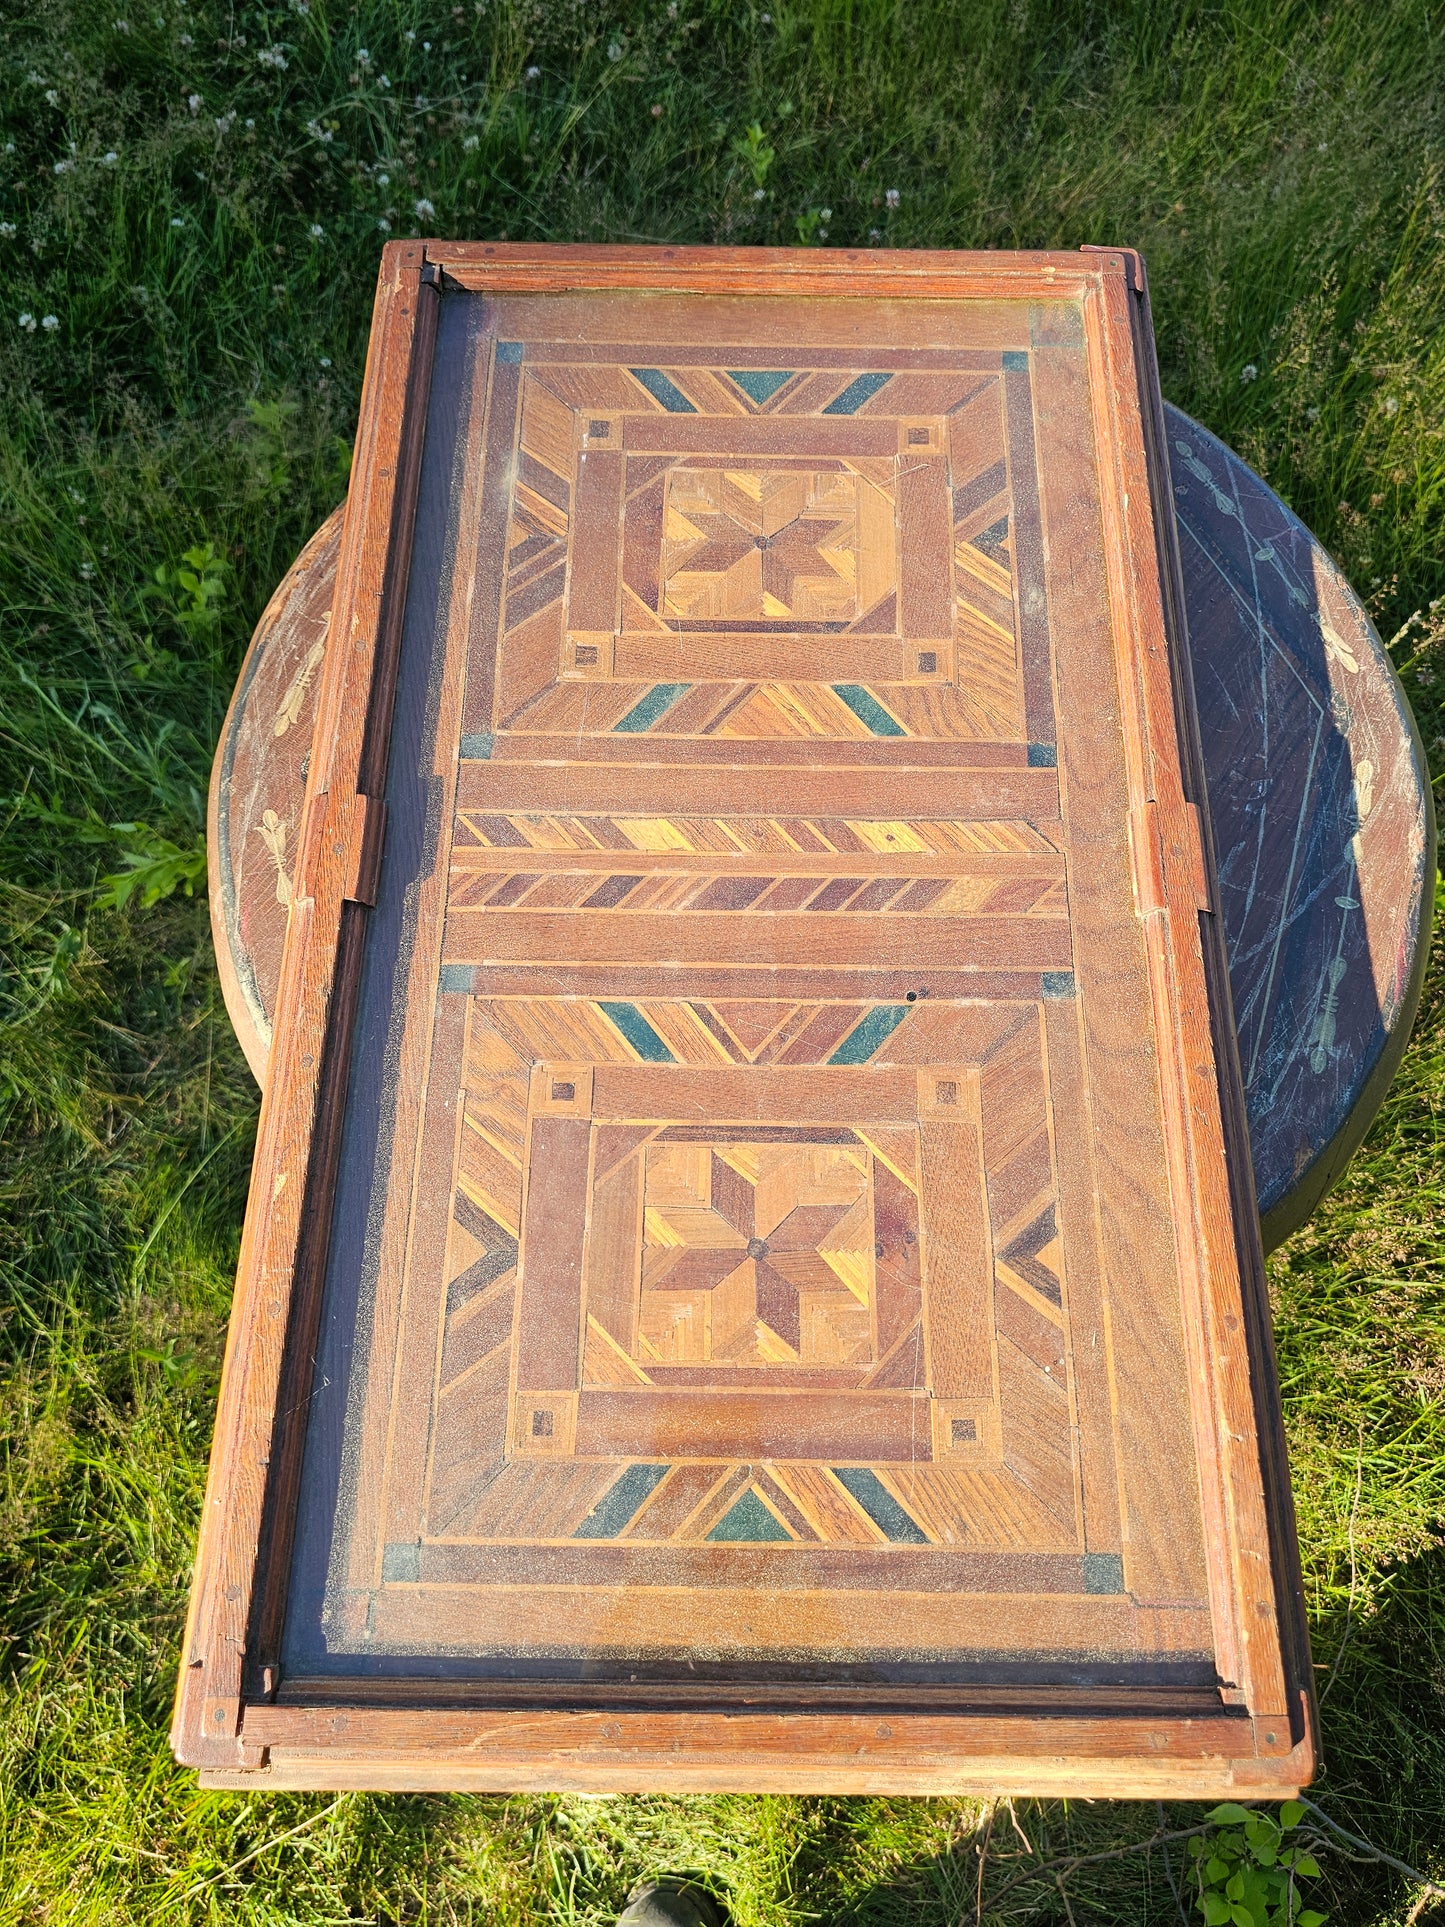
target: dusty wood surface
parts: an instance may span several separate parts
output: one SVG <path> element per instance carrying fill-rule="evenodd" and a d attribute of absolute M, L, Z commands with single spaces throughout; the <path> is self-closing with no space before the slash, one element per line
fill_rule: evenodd
<path fill-rule="evenodd" d="M 867 1679 L 902 1721 L 878 1782 L 919 1789 L 1038 1769 L 1039 1787 L 1299 1786 L 1311 1772 L 1309 1692 L 1237 1055 L 1218 922 L 1142 268 L 1132 255 L 802 257 L 727 251 L 445 248 L 437 275 L 415 246 L 388 249 L 328 633 L 325 531 L 306 558 L 291 657 L 253 649 L 213 794 L 235 887 L 216 892 L 223 952 L 253 905 L 283 921 L 277 1018 L 176 1732 L 180 1756 L 220 1777 L 259 1767 L 297 1785 L 327 1747 L 398 1786 L 467 1766 L 504 1784 L 672 1784 L 685 1746 L 687 1784 L 871 1785 L 856 1726 L 827 1697 Z M 298 747 L 317 704 L 294 872 L 265 767 Z M 427 1678 L 533 1690 L 485 1714 L 425 1704 Z M 350 1707 L 350 1683 L 409 1674 L 423 1698 L 412 1709 Z M 703 1678 L 717 1705 L 626 1707 L 627 1694 Z M 255 1022 L 264 974 L 252 940 L 227 990 Z M 584 1715 L 566 1697 L 574 1678 L 610 1682 L 621 1710 Z M 967 1713 L 967 1692 L 1009 1682 L 1023 1697 L 1012 1711 Z M 743 1711 L 770 1685 L 796 1694 L 792 1712 Z M 1073 1717 L 1047 1718 L 1061 1684 L 1086 1694 Z M 952 1684 L 958 1704 L 926 1715 L 918 1696 Z"/>

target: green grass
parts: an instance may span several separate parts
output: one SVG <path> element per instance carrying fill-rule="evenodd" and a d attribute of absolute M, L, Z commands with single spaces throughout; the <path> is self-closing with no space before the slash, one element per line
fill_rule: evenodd
<path fill-rule="evenodd" d="M 0 1488 L 0 1923 L 602 1921 L 648 1869 L 705 1874 L 747 1923 L 973 1921 L 983 1845 L 988 1893 L 1024 1834 L 1047 1857 L 1141 1839 L 1157 1824 L 1153 1808 L 1037 1803 L 989 1816 L 967 1801 L 270 1797 L 202 1793 L 169 1762 L 164 1733 L 258 1100 L 221 1009 L 196 866 L 209 757 L 250 626 L 299 544 L 342 494 L 382 231 L 518 238 L 1034 246 L 1131 241 L 1149 258 L 1166 393 L 1243 451 L 1340 556 L 1394 646 L 1439 770 L 1445 549 L 1445 14 L 1423 0 L 1209 5 L 1092 0 L 774 0 L 616 0 L 356 0 L 265 7 L 166 0 L 4 0 L 0 7 Z M 1358 1832 L 1445 1881 L 1445 978 L 1434 971 L 1405 1070 L 1347 1180 L 1271 1268 L 1326 1735 L 1319 1800 Z M 1163 1923 L 1179 1918 L 1157 1850 L 1012 1891 L 996 1918 Z M 1411 1920 L 1416 1889 L 1386 1868 L 1329 1854 L 1315 1891 L 1340 1927 Z M 210 543 L 220 596 L 187 590 L 176 569 Z"/>

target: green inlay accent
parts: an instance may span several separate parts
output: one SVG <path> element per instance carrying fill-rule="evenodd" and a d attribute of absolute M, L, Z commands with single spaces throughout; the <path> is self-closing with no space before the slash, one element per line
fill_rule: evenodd
<path fill-rule="evenodd" d="M 927 1536 L 912 1518 L 892 1496 L 873 1472 L 866 1468 L 833 1468 L 833 1474 L 892 1543 L 928 1544 Z"/>
<path fill-rule="evenodd" d="M 1084 1591 L 1089 1594 L 1121 1594 L 1125 1591 L 1122 1555 L 1110 1553 L 1085 1553 L 1082 1560 Z"/>
<path fill-rule="evenodd" d="M 826 415 L 853 414 L 885 385 L 893 377 L 887 372 L 873 372 L 860 375 L 820 412 Z"/>
<path fill-rule="evenodd" d="M 1074 997 L 1076 990 L 1074 974 L 1069 971 L 1046 971 L 1041 973 L 1040 984 L 1042 998 L 1049 1000 L 1067 1000 Z"/>
<path fill-rule="evenodd" d="M 734 1503 L 723 1517 L 706 1536 L 709 1541 L 790 1542 L 790 1536 L 775 1516 L 763 1503 L 754 1489 L 749 1488 Z"/>
<path fill-rule="evenodd" d="M 578 1527 L 572 1536 L 584 1539 L 606 1539 L 616 1537 L 630 1521 L 670 1469 L 667 1464 L 634 1464 L 627 1468 Z"/>
<path fill-rule="evenodd" d="M 791 378 L 794 371 L 728 370 L 727 374 L 757 405 L 763 405 Z"/>
<path fill-rule="evenodd" d="M 477 732 L 463 735 L 460 744 L 460 755 L 465 760 L 487 760 L 491 758 L 494 746 L 494 738 L 491 733 Z"/>
<path fill-rule="evenodd" d="M 439 990 L 444 993 L 470 993 L 473 982 L 473 967 L 468 965 L 446 964 L 440 968 Z"/>
<path fill-rule="evenodd" d="M 860 685 L 832 685 L 834 691 L 874 735 L 889 737 L 903 737 L 907 732 L 883 707 L 868 689 Z"/>
<path fill-rule="evenodd" d="M 1027 370 L 1029 365 L 1029 355 L 1027 351 L 1021 350 L 1004 350 L 1001 356 L 1002 365 L 1005 370 Z"/>
<path fill-rule="evenodd" d="M 511 364 L 521 363 L 523 359 L 523 343 L 514 341 L 498 341 L 496 349 L 496 357 L 499 362 Z"/>
<path fill-rule="evenodd" d="M 673 1054 L 661 1037 L 636 1006 L 628 1002 L 600 1001 L 598 1006 L 645 1061 L 675 1062 Z"/>
<path fill-rule="evenodd" d="M 690 684 L 657 684 L 625 715 L 614 726 L 614 732 L 636 733 L 645 731 L 692 686 Z"/>
<path fill-rule="evenodd" d="M 676 413 L 697 413 L 696 408 L 673 382 L 658 369 L 646 368 L 634 368 L 629 371 L 666 410 Z"/>
<path fill-rule="evenodd" d="M 854 1065 L 867 1061 L 910 1013 L 907 1005 L 892 1006 L 878 1005 L 869 1010 L 860 1022 L 843 1040 L 827 1062 L 836 1065 Z"/>
<path fill-rule="evenodd" d="M 1027 763 L 1029 768 L 1057 768 L 1057 753 L 1056 744 L 1031 742 L 1027 745 Z"/>
<path fill-rule="evenodd" d="M 420 1577 L 420 1542 L 394 1542 L 385 1545 L 383 1553 L 382 1582 L 417 1582 Z"/>

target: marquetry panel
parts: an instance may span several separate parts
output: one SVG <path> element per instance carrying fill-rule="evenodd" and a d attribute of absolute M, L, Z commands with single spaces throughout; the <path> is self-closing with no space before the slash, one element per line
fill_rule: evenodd
<path fill-rule="evenodd" d="M 1217 1341 L 1201 1282 L 1221 1227 L 1198 1239 L 1180 1081 L 1166 1012 L 1196 961 L 1163 949 L 1182 875 L 1178 824 L 1161 827 L 1173 739 L 1140 761 L 1142 664 L 1121 558 L 1130 506 L 1109 481 L 1110 413 L 1082 284 L 1036 281 L 1026 299 L 736 299 L 676 290 L 443 292 L 388 765 L 386 849 L 361 961 L 314 1375 L 293 1400 L 308 1427 L 278 1664 L 288 1677 L 484 1681 L 555 1696 L 561 1681 L 628 1690 L 968 1690 L 1240 1693 L 1242 1637 L 1219 1547 L 1252 1487 L 1221 1480 L 1201 1349 Z"/>

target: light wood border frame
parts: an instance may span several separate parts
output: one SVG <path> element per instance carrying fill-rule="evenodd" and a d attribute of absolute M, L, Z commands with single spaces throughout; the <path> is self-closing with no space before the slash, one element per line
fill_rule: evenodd
<path fill-rule="evenodd" d="M 1284 1796 L 1310 1781 L 1317 1751 L 1313 1691 L 1222 930 L 1211 912 L 1213 872 L 1143 262 L 1128 249 L 998 254 L 551 246 L 401 242 L 383 252 L 283 965 L 172 1729 L 174 1751 L 210 1785 L 285 1788 L 711 1790 L 1038 1794 L 1108 1797 Z M 630 288 L 712 293 L 1081 300 L 1090 373 L 1099 478 L 1128 768 L 1133 866 L 1153 988 L 1201 1485 L 1220 1692 L 824 1687 L 751 1691 L 359 1681 L 283 1683 L 246 1654 L 277 1650 L 309 1362 L 317 1324 L 367 905 L 374 900 L 387 749 L 440 288 L 486 293 Z"/>

